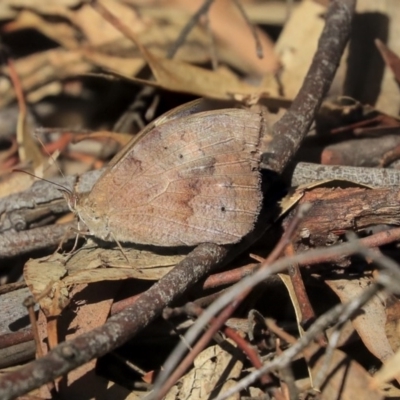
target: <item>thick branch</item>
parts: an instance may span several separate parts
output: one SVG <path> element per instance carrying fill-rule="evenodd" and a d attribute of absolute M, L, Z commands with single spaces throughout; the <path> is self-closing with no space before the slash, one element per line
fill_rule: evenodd
<path fill-rule="evenodd" d="M 319 40 L 318 48 L 306 77 L 298 94 L 287 112 L 273 127 L 273 139 L 268 148 L 268 153 L 263 153 L 262 168 L 281 173 L 296 152 L 307 133 L 312 122 L 315 114 L 328 90 L 334 77 L 350 33 L 351 27 L 351 20 L 354 12 L 356 0 L 333 0 L 330 5 L 326 17 L 326 24 Z"/>

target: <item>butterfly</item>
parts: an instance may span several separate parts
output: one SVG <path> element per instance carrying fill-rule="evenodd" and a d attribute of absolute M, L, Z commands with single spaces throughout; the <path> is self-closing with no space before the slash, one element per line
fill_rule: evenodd
<path fill-rule="evenodd" d="M 70 196 L 69 203 L 70 207 L 87 227 L 91 235 L 106 241 L 142 244 L 158 246 L 194 246 L 201 243 L 210 242 L 222 245 L 235 243 L 252 230 L 259 214 L 262 200 L 258 147 L 261 135 L 262 115 L 245 109 L 222 109 L 200 112 L 173 119 L 163 117 L 138 139 L 134 139 L 116 155 L 88 194 Z"/>

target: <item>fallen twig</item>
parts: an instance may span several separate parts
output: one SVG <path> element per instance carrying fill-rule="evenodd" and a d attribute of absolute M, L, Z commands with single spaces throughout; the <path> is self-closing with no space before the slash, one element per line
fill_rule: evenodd
<path fill-rule="evenodd" d="M 330 4 L 326 17 L 326 24 L 319 40 L 317 51 L 300 90 L 287 112 L 273 127 L 273 139 L 269 145 L 267 152 L 263 154 L 261 166 L 266 169 L 281 173 L 296 152 L 307 133 L 317 111 L 331 84 L 351 31 L 351 22 L 355 7 L 356 0 L 334 0 Z"/>
<path fill-rule="evenodd" d="M 367 185 L 375 187 L 398 187 L 400 184 L 400 171 L 395 169 L 373 168 L 348 166 L 342 165 L 324 165 L 300 162 L 296 165 L 291 178 L 291 185 L 295 186 L 328 179 L 348 180 L 355 183 Z"/>

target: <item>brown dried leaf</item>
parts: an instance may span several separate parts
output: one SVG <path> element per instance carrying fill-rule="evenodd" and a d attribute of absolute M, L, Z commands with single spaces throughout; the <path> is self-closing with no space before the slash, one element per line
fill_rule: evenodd
<path fill-rule="evenodd" d="M 352 320 L 354 327 L 368 350 L 380 360 L 384 363 L 395 354 L 386 335 L 385 327 L 386 321 L 386 314 L 384 300 L 377 296 L 374 296 L 361 310 Z M 361 294 L 366 287 L 371 283 L 371 279 L 367 277 L 361 277 L 357 279 L 349 279 L 327 280 L 326 282 L 331 289 L 337 294 L 343 303 L 348 301 Z M 400 377 L 396 378 L 400 381 Z"/>
<path fill-rule="evenodd" d="M 14 21 L 8 23 L 3 28 L 5 32 L 11 32 L 24 29 L 35 29 L 66 48 L 75 48 L 79 47 L 79 43 L 77 39 L 76 30 L 70 25 L 64 22 L 58 22 L 50 21 L 29 10 L 22 10 Z"/>
<path fill-rule="evenodd" d="M 103 324 L 108 318 L 113 299 L 120 286 L 118 282 L 102 282 L 95 285 L 79 285 L 73 288 L 70 294 L 74 301 L 72 306 L 65 309 L 59 317 L 49 323 L 43 313 L 39 313 L 39 333 L 44 354 L 49 351 L 45 343 L 50 342 L 51 337 L 55 336 L 56 340 L 51 347 L 62 341 L 70 340 Z M 96 374 L 95 369 L 97 360 L 93 360 L 68 373 L 62 381 L 56 382 L 57 390 L 64 399 L 84 399 L 95 398 L 99 400 L 105 400 L 110 398 L 110 391 L 113 399 L 124 400 L 129 395 L 130 391 Z M 41 396 L 48 399 L 52 398 L 46 385 L 41 388 Z"/>
<path fill-rule="evenodd" d="M 20 161 L 24 164 L 28 164 L 33 170 L 34 174 L 38 177 L 43 177 L 44 169 L 44 159 L 37 143 L 32 137 L 33 127 L 28 121 L 26 117 L 26 107 L 20 110 L 18 117 L 17 128 L 17 136 L 18 150 Z"/>
<path fill-rule="evenodd" d="M 283 65 L 283 71 L 280 79 L 282 83 L 286 97 L 292 99 L 296 96 L 302 84 L 316 50 L 318 41 L 324 25 L 324 19 L 321 17 L 327 8 L 311 0 L 304 0 L 299 5 L 291 14 L 280 35 L 275 47 L 276 54 L 278 54 Z"/>
<path fill-rule="evenodd" d="M 82 59 L 82 55 L 80 52 L 61 49 L 59 48 L 38 53 L 15 61 L 16 70 L 20 78 L 23 89 L 26 95 L 32 95 L 37 89 L 41 91 L 41 96 L 46 96 L 46 92 L 41 89 L 42 86 L 53 82 L 89 72 L 92 67 L 89 63 Z M 15 100 L 15 93 L 7 78 L 0 78 L 0 86 L 2 89 L 2 95 L 0 98 L 0 108 Z M 7 69 L 3 67 L 0 70 L 1 73 L 7 74 Z M 41 98 L 36 98 L 37 101 Z"/>
<path fill-rule="evenodd" d="M 6 173 L 0 175 L 0 198 L 5 197 L 9 195 L 21 192 L 25 190 L 31 186 L 35 180 L 35 178 L 27 174 L 13 173 Z"/>
<path fill-rule="evenodd" d="M 166 396 L 166 400 L 173 400 L 179 398 L 184 398 L 194 400 L 213 398 L 234 386 L 242 371 L 243 365 L 242 361 L 238 358 L 235 349 L 230 341 L 225 341 L 223 348 L 218 345 L 209 347 L 200 353 L 194 361 L 194 368 L 189 371 L 186 375 L 182 377 Z M 241 398 L 239 393 L 228 398 L 233 400 Z M 231 351 L 224 350 L 225 346 L 231 347 Z"/>
<path fill-rule="evenodd" d="M 66 276 L 67 271 L 64 265 L 60 262 L 62 259 L 58 257 L 58 262 L 50 262 L 45 259 L 38 263 L 37 260 L 32 259 L 24 266 L 24 279 L 28 286 L 34 298 L 40 305 L 48 317 L 49 316 L 57 316 L 63 308 L 69 303 L 68 291 L 65 287 L 60 285 L 62 278 Z"/>
<path fill-rule="evenodd" d="M 81 49 L 82 54 L 85 59 L 98 66 L 104 69 L 109 70 L 113 70 L 123 75 L 130 76 L 134 76 L 145 66 L 145 61 L 141 58 L 134 58 L 132 57 L 126 58 L 109 55 L 88 49 Z"/>
<path fill-rule="evenodd" d="M 385 63 L 392 71 L 394 75 L 397 82 L 400 82 L 400 58 L 392 51 L 381 41 L 377 38 L 375 41 L 376 46 L 381 54 L 382 57 Z"/>
<path fill-rule="evenodd" d="M 361 312 L 353 319 L 353 324 L 364 343 L 371 353 L 383 362 L 394 354 L 386 336 L 385 331 L 386 314 L 382 299 L 375 295 L 363 308 Z M 349 279 L 327 280 L 326 283 L 339 297 L 342 303 L 346 302 L 361 294 L 366 287 L 371 283 L 371 279 L 367 277 L 361 277 L 357 279 Z"/>
<path fill-rule="evenodd" d="M 284 284 L 287 290 L 291 300 L 293 307 L 295 311 L 297 327 L 299 332 L 301 338 L 305 332 L 303 327 L 301 323 L 303 319 L 300 305 L 290 277 L 288 274 L 278 274 L 278 275 Z M 307 366 L 309 376 L 312 383 L 315 375 L 308 365 Z"/>
<path fill-rule="evenodd" d="M 215 71 L 211 71 L 180 61 L 159 57 L 144 47 L 137 37 L 136 33 L 129 28 L 126 23 L 122 23 L 121 28 L 127 37 L 134 42 L 151 69 L 157 83 L 126 77 L 126 79 L 151 85 L 176 92 L 190 93 L 209 98 L 224 99 L 232 99 L 235 94 L 252 96 L 256 95 L 260 96 L 263 92 L 251 86 L 239 81 L 236 76 L 229 74 L 222 74 Z M 98 3 L 95 7 L 102 9 Z M 107 12 L 103 9 L 102 13 Z"/>
<path fill-rule="evenodd" d="M 395 297 L 394 295 L 390 295 L 386 301 L 386 305 L 385 309 L 387 318 L 386 319 L 386 323 L 385 327 L 386 335 L 391 346 L 394 352 L 400 350 L 400 300 Z"/>
<path fill-rule="evenodd" d="M 0 20 L 10 20 L 14 18 L 17 18 L 21 8 L 30 8 L 41 14 L 50 14 L 65 17 L 66 10 L 70 7 L 75 7 L 81 3 L 81 0 L 57 0 L 57 2 L 50 2 L 47 0 L 2 0 L 0 3 Z"/>
<path fill-rule="evenodd" d="M 400 375 L 400 349 L 392 356 L 394 357 L 389 358 L 386 362 L 381 368 L 372 378 L 370 383 L 370 387 L 374 389 L 382 387 L 385 383 L 390 381 L 394 379 Z"/>
<path fill-rule="evenodd" d="M 269 72 L 275 72 L 279 66 L 278 58 L 274 52 L 274 47 L 270 38 L 260 29 L 255 27 L 263 52 L 264 57 L 260 59 L 257 55 L 255 39 L 253 34 L 248 24 L 240 13 L 234 2 L 230 0 L 215 0 L 208 11 L 209 26 L 215 40 L 217 47 L 217 55 L 236 68 L 248 74 L 259 76 L 264 76 Z M 192 15 L 202 6 L 204 0 L 170 0 L 169 2 L 180 8 L 185 9 Z M 240 35 L 236 34 L 240 31 Z"/>
<path fill-rule="evenodd" d="M 356 399 L 371 400 L 380 400 L 385 397 L 376 390 L 369 387 L 371 378 L 367 371 L 359 364 L 355 361 L 351 359 L 342 351 L 335 349 L 331 358 L 326 379 L 320 388 L 321 392 L 321 398 L 324 400 L 352 400 Z M 314 375 L 318 373 L 325 361 L 325 355 L 321 355 L 312 366 L 312 370 Z M 317 349 L 313 358 L 315 359 L 319 353 Z"/>
<path fill-rule="evenodd" d="M 84 34 L 87 41 L 94 47 L 102 46 L 117 41 L 129 42 L 129 40 L 122 37 L 121 33 L 108 22 L 88 4 L 84 4 L 80 9 L 75 12 L 73 16 L 73 21 L 75 25 L 79 27 Z M 102 4 L 109 9 L 110 9 L 115 16 L 120 19 L 136 33 L 134 34 L 138 34 L 146 29 L 146 23 L 136 9 L 122 2 L 113 0 L 102 0 Z"/>
<path fill-rule="evenodd" d="M 178 60 L 171 60 L 151 55 L 146 59 L 155 77 L 156 82 L 133 78 L 121 74 L 117 71 L 109 71 L 114 74 L 129 81 L 136 83 L 144 84 L 171 91 L 194 94 L 194 95 L 222 100 L 229 100 L 234 99 L 236 95 L 245 96 L 258 96 L 265 95 L 266 91 L 262 88 L 253 87 L 239 80 L 235 75 L 224 73 L 222 70 L 214 71 L 207 70 Z"/>
<path fill-rule="evenodd" d="M 74 135 L 74 138 L 73 143 L 77 143 L 83 140 L 92 139 L 111 139 L 115 141 L 121 145 L 124 146 L 132 139 L 132 135 L 123 133 L 112 132 L 108 131 L 97 131 L 97 132 L 78 134 Z"/>
<path fill-rule="evenodd" d="M 31 119 L 28 119 L 27 114 L 27 108 L 24 94 L 20 79 L 16 70 L 15 65 L 12 59 L 8 59 L 8 70 L 18 102 L 19 112 L 17 122 L 17 139 L 20 162 L 28 164 L 32 169 L 36 176 L 43 177 L 43 168 L 44 160 L 37 144 L 34 140 L 31 134 L 33 130 L 33 125 Z"/>
<path fill-rule="evenodd" d="M 70 287 L 74 285 L 91 283 L 103 281 L 111 281 L 135 278 L 140 279 L 157 280 L 167 273 L 178 262 L 183 259 L 184 255 L 165 254 L 163 255 L 131 248 L 123 249 L 130 262 L 130 267 L 119 248 L 113 249 L 103 249 L 87 245 L 72 256 L 56 254 L 49 259 L 33 259 L 27 262 L 24 268 L 24 278 L 33 296 L 39 303 L 47 317 L 58 315 L 70 303 Z"/>

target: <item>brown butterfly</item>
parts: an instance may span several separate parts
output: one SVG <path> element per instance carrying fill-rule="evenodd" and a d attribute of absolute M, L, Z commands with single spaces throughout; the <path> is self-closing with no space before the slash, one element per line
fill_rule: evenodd
<path fill-rule="evenodd" d="M 222 244 L 235 243 L 252 230 L 260 210 L 262 199 L 260 180 L 258 147 L 261 133 L 262 115 L 242 109 L 225 109 L 202 112 L 166 122 L 156 124 L 137 140 L 130 142 L 110 163 L 106 170 L 89 193 L 79 196 L 70 196 L 69 205 L 94 236 L 107 241 L 166 246 L 192 246 L 207 242 Z"/>

